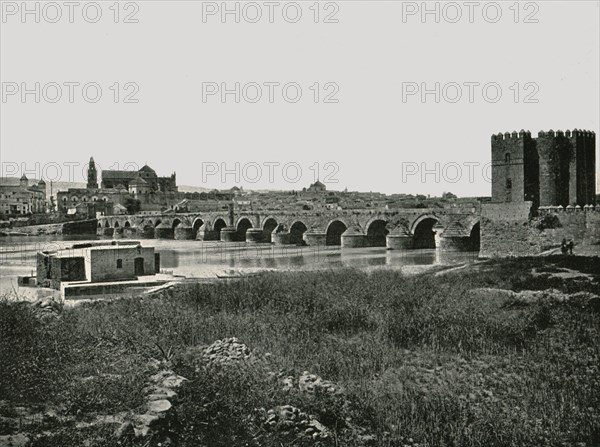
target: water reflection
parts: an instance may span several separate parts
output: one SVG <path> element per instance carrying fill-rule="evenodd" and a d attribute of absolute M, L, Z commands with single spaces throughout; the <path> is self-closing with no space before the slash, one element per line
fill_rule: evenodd
<path fill-rule="evenodd" d="M 179 269 L 183 268 L 188 269 L 194 266 L 221 266 L 247 268 L 245 267 L 279 269 L 302 268 L 330 268 L 349 267 L 360 268 L 386 266 L 390 267 L 411 265 L 420 266 L 472 261 L 478 257 L 476 252 L 444 252 L 434 249 L 426 249 L 402 251 L 389 251 L 384 248 L 373 248 L 343 249 L 339 247 L 297 247 L 251 246 L 230 244 L 214 244 L 186 249 L 164 247 L 159 248 L 161 255 L 161 265 L 165 268 Z"/>
<path fill-rule="evenodd" d="M 290 270 L 327 269 L 347 267 L 360 268 L 402 268 L 408 266 L 423 266 L 476 261 L 478 252 L 457 252 L 429 249 L 388 251 L 384 248 L 365 248 L 343 249 L 339 247 L 320 247 L 274 246 L 266 244 L 250 245 L 243 243 L 232 243 L 162 240 L 147 239 L 142 241 L 143 245 L 155 247 L 161 257 L 161 269 L 172 271 L 176 275 L 192 277 L 209 276 L 218 270 L 243 268 Z M 89 237 L 15 237 L 0 238 L 0 288 L 5 288 L 7 281 L 14 284 L 17 276 L 30 274 L 35 268 L 35 256 L 38 251 L 50 251 L 70 247 L 74 241 L 92 241 Z"/>

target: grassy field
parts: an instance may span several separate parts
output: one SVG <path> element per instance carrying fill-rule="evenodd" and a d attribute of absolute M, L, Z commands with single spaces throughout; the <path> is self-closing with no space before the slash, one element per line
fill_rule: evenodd
<path fill-rule="evenodd" d="M 230 283 L 186 285 L 167 296 L 92 303 L 63 311 L 59 318 L 39 322 L 29 307 L 0 302 L 0 436 L 16 431 L 3 421 L 16 415 L 22 406 L 43 412 L 49 403 L 64 417 L 46 417 L 24 429 L 34 446 L 157 446 L 161 439 L 115 438 L 113 425 L 77 427 L 74 421 L 88 421 L 93 415 L 126 412 L 141 405 L 149 358 L 168 359 L 176 373 L 188 378 L 175 405 L 171 440 L 180 446 L 401 445 L 448 446 L 600 446 L 600 324 L 598 302 L 576 299 L 559 302 L 550 295 L 528 302 L 511 299 L 504 294 L 478 288 L 497 288 L 515 291 L 555 289 L 567 294 L 583 292 L 600 295 L 599 258 L 560 257 L 489 261 L 455 272 L 407 276 L 391 271 L 364 272 L 352 270 L 293 273 L 271 273 Z M 264 409 L 291 404 L 317 417 L 333 433 L 328 439 L 314 441 L 263 430 L 256 416 Z M 226 370 L 199 368 L 189 349 L 227 337 L 236 337 L 248 346 L 259 360 Z M 296 376 L 306 370 L 342 386 L 344 394 L 310 396 L 285 391 L 271 372 Z M 589 278 L 559 277 L 565 268 L 589 274 Z M 350 427 L 362 427 L 361 437 Z"/>

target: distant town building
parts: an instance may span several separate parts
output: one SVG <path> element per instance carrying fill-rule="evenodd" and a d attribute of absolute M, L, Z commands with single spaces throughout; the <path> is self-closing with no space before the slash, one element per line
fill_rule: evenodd
<path fill-rule="evenodd" d="M 3 178 L 0 182 L 0 214 L 7 216 L 26 215 L 46 213 L 48 209 L 48 203 L 46 197 L 46 184 L 43 179 L 30 187 L 28 177 L 24 175 L 17 182 L 16 179 Z"/>
<path fill-rule="evenodd" d="M 326 187 L 323 183 L 318 180 L 315 183 L 311 184 L 307 190 L 307 192 L 312 192 L 317 193 L 324 192 L 326 191 Z"/>

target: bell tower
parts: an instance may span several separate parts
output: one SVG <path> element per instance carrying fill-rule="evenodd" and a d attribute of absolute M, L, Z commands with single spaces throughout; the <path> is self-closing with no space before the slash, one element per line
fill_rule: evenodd
<path fill-rule="evenodd" d="M 91 156 L 89 163 L 88 170 L 87 185 L 87 189 L 98 189 L 97 174 L 97 172 L 94 159 Z"/>

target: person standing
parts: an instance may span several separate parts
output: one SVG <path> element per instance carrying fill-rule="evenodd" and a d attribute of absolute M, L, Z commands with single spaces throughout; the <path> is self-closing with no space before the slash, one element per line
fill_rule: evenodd
<path fill-rule="evenodd" d="M 566 238 L 563 238 L 562 242 L 561 243 L 561 251 L 563 255 L 566 255 L 568 251 L 567 242 Z"/>

